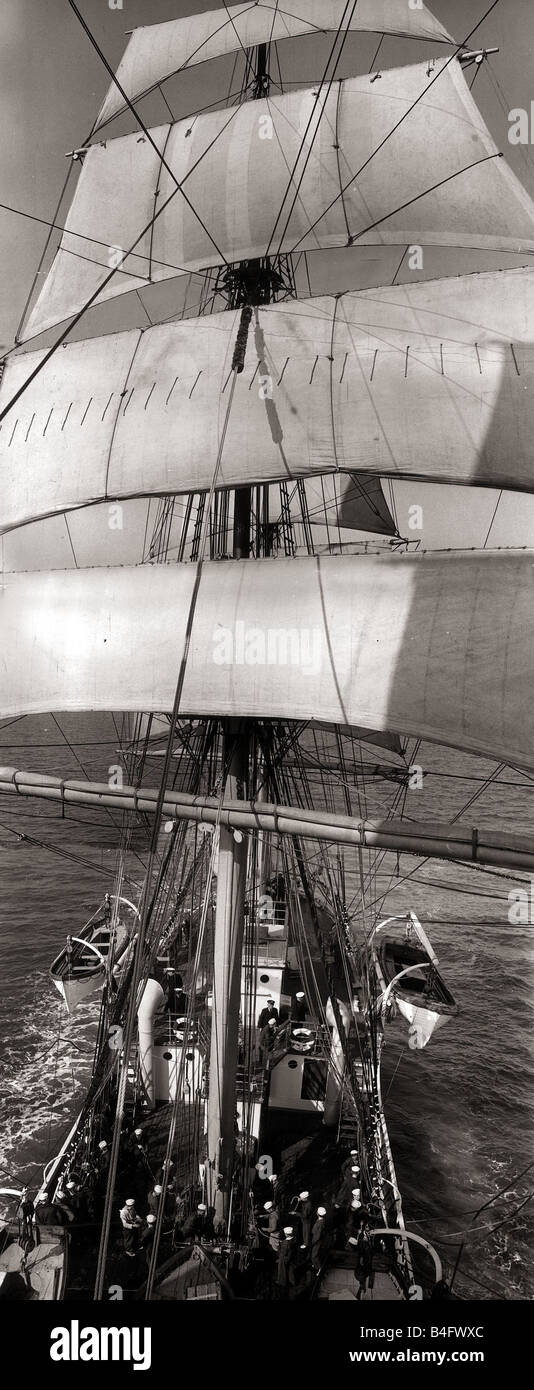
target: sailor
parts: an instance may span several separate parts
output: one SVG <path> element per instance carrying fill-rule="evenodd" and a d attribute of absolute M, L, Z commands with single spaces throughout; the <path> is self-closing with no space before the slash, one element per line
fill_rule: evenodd
<path fill-rule="evenodd" d="M 260 1031 L 269 1023 L 270 1019 L 274 1019 L 277 1025 L 279 1021 L 279 1014 L 273 998 L 268 998 L 265 1006 L 261 1011 L 259 1016 L 257 1025 Z"/>
<path fill-rule="evenodd" d="M 309 1246 L 304 1243 L 300 1243 L 296 1247 L 293 1266 L 294 1270 L 294 1283 L 302 1288 L 308 1283 L 310 1275 L 310 1253 Z"/>
<path fill-rule="evenodd" d="M 138 1126 L 134 1130 L 130 1137 L 129 1146 L 132 1157 L 137 1161 L 139 1157 L 140 1153 L 146 1157 L 146 1147 L 143 1138 L 143 1132 L 142 1128 Z"/>
<path fill-rule="evenodd" d="M 75 1218 L 79 1216 L 80 1212 L 81 1200 L 77 1185 L 73 1179 L 68 1179 L 66 1183 L 66 1197 L 65 1199 Z"/>
<path fill-rule="evenodd" d="M 170 1229 L 174 1226 L 176 1210 L 176 1189 L 174 1179 L 168 1182 L 164 1200 L 164 1219 L 166 1229 Z"/>
<path fill-rule="evenodd" d="M 369 1213 L 365 1207 L 361 1204 L 361 1193 L 359 1188 L 353 1190 L 351 1203 L 345 1226 L 345 1233 L 347 1240 L 352 1236 L 358 1236 L 365 1222 L 369 1222 Z"/>
<path fill-rule="evenodd" d="M 263 1209 L 267 1216 L 267 1230 L 269 1245 L 272 1252 L 277 1254 L 279 1247 L 279 1236 L 278 1232 L 279 1226 L 279 1211 L 272 1201 L 267 1201 L 264 1205 Z"/>
<path fill-rule="evenodd" d="M 165 1159 L 161 1164 L 156 1173 L 156 1182 L 159 1184 L 163 1184 L 167 1173 L 167 1181 L 172 1181 L 173 1170 L 175 1166 L 174 1161 Z"/>
<path fill-rule="evenodd" d="M 146 1191 L 147 1175 L 153 1182 L 154 1176 L 149 1164 L 147 1151 L 143 1140 L 142 1131 L 135 1130 L 131 1150 L 130 1179 L 139 1202 L 144 1201 Z"/>
<path fill-rule="evenodd" d="M 98 1174 L 100 1178 L 107 1178 L 107 1174 L 109 1170 L 110 1162 L 110 1154 L 107 1141 L 103 1139 L 98 1144 L 97 1164 L 98 1166 Z"/>
<path fill-rule="evenodd" d="M 301 1243 L 307 1246 L 310 1244 L 313 1213 L 313 1205 L 310 1199 L 310 1195 L 308 1189 L 304 1189 L 299 1193 L 295 1208 L 296 1212 L 299 1216 L 301 1236 Z"/>
<path fill-rule="evenodd" d="M 328 1246 L 328 1229 L 326 1223 L 326 1208 L 323 1206 L 318 1206 L 315 1221 L 312 1227 L 311 1236 L 311 1256 L 313 1269 L 317 1271 L 320 1267 L 323 1261 L 324 1255 Z"/>
<path fill-rule="evenodd" d="M 137 1213 L 134 1198 L 127 1198 L 124 1206 L 120 1210 L 120 1218 L 123 1229 L 124 1252 L 131 1258 L 135 1258 L 137 1246 L 137 1236 L 138 1230 L 143 1224 L 142 1219 Z"/>
<path fill-rule="evenodd" d="M 297 1250 L 293 1226 L 284 1226 L 279 1246 L 275 1285 L 278 1298 L 286 1298 L 291 1297 L 291 1291 L 295 1283 L 295 1260 Z"/>
<path fill-rule="evenodd" d="M 356 1251 L 356 1269 L 359 1282 L 358 1299 L 362 1297 L 368 1286 L 370 1291 L 374 1286 L 373 1252 L 372 1243 L 366 1230 L 363 1226 L 358 1236 L 349 1236 L 348 1248 Z"/>
<path fill-rule="evenodd" d="M 68 1223 L 72 1223 L 74 1220 L 74 1213 L 69 1204 L 67 1199 L 67 1195 L 63 1187 L 59 1186 L 57 1187 L 54 1199 L 54 1205 L 63 1213 L 65 1218 Z"/>
<path fill-rule="evenodd" d="M 180 1017 L 187 1015 L 188 1003 L 188 997 L 183 988 L 183 982 L 182 978 L 179 974 L 176 978 L 174 1000 L 174 1012 Z"/>
<path fill-rule="evenodd" d="M 35 1200 L 35 1207 L 34 1216 L 35 1222 L 38 1226 L 65 1225 L 65 1218 L 63 1214 L 50 1200 L 47 1192 L 44 1188 L 38 1194 Z"/>
<path fill-rule="evenodd" d="M 150 1212 L 146 1219 L 146 1225 L 141 1232 L 139 1239 L 140 1247 L 143 1251 L 147 1267 L 150 1267 L 155 1236 L 156 1216 Z"/>
<path fill-rule="evenodd" d="M 160 1184 L 155 1184 L 152 1190 L 149 1192 L 147 1200 L 148 1213 L 157 1216 L 162 1188 Z"/>
<path fill-rule="evenodd" d="M 351 1148 L 349 1155 L 344 1161 L 341 1168 L 342 1177 L 345 1178 L 355 1166 L 358 1166 L 359 1153 L 357 1148 Z"/>
<path fill-rule="evenodd" d="M 300 1022 L 305 1020 L 307 1016 L 307 1010 L 306 997 L 303 991 L 297 991 L 292 998 L 291 1004 L 290 1017 L 291 1021 L 296 1021 Z"/>
<path fill-rule="evenodd" d="M 336 1194 L 335 1201 L 335 1205 L 342 1208 L 348 1206 L 352 1200 L 353 1192 L 357 1185 L 360 1169 L 356 1164 L 347 1173 L 341 1186 Z"/>
<path fill-rule="evenodd" d="M 209 1228 L 209 1222 L 207 1218 L 208 1207 L 203 1203 L 199 1203 L 195 1211 L 191 1213 L 184 1223 L 183 1228 L 183 1238 L 186 1242 L 192 1239 L 202 1239 L 205 1235 L 207 1227 Z"/>
<path fill-rule="evenodd" d="M 259 1042 L 262 1065 L 266 1069 L 268 1064 L 269 1056 L 274 1047 L 274 1041 L 276 1026 L 276 1021 L 274 1017 L 271 1017 L 268 1022 L 261 1030 Z"/>

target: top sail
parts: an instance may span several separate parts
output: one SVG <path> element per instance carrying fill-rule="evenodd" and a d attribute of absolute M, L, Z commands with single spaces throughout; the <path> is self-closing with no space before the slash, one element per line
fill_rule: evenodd
<path fill-rule="evenodd" d="M 499 153 L 469 91 L 457 59 L 386 71 L 376 83 L 369 74 L 337 83 L 318 103 L 313 89 L 255 101 L 152 130 L 155 149 L 143 135 L 132 135 L 89 148 L 59 250 L 26 327 L 25 339 L 77 312 L 93 294 L 99 301 L 190 271 L 297 250 L 343 247 L 353 243 L 457 245 L 503 251 L 534 250 L 534 203 Z"/>
<path fill-rule="evenodd" d="M 131 101 L 135 101 L 174 74 L 210 59 L 259 45 L 307 34 L 341 31 L 386 33 L 416 39 L 427 39 L 437 43 L 454 43 L 447 32 L 425 7 L 410 8 L 406 0 L 359 0 L 349 25 L 347 21 L 350 12 L 344 0 L 291 0 L 287 7 L 270 3 L 244 4 L 192 15 L 164 23 L 139 28 L 134 31 L 117 72 L 118 81 Z M 96 131 L 127 108 L 118 87 L 112 83 L 94 125 Z"/>

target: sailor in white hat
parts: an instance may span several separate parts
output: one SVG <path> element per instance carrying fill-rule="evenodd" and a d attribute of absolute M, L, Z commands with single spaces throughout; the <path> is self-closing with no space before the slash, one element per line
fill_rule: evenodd
<path fill-rule="evenodd" d="M 304 991 L 300 990 L 292 996 L 290 1015 L 291 1021 L 301 1021 L 305 1020 L 307 1013 L 306 997 Z"/>
<path fill-rule="evenodd" d="M 135 1258 L 137 1246 L 137 1233 L 139 1228 L 143 1224 L 142 1219 L 137 1212 L 134 1198 L 127 1198 L 124 1205 L 120 1210 L 120 1218 L 123 1229 L 124 1250 L 129 1257 Z"/>

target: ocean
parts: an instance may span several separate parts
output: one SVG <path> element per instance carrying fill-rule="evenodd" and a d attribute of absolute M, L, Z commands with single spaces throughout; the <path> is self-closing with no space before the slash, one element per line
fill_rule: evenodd
<path fill-rule="evenodd" d="M 434 861 L 421 861 L 387 855 L 379 864 L 377 881 L 385 915 L 414 908 L 439 955 L 441 971 L 461 1010 L 421 1053 L 408 1049 L 406 1025 L 398 1018 L 389 1026 L 383 1068 L 383 1093 L 407 1227 L 433 1241 L 450 1278 L 461 1244 L 466 1241 L 453 1288 L 464 1299 L 511 1300 L 534 1298 L 534 1214 L 530 1194 L 534 1186 L 534 927 L 508 922 L 508 894 L 520 881 L 517 877 Z M 62 823 L 57 810 L 39 802 L 13 803 L 0 801 L 0 1187 L 36 1186 L 46 1161 L 55 1154 L 82 1101 L 91 1070 L 98 1008 L 97 997 L 69 1016 L 48 977 L 48 967 L 69 933 L 76 934 L 112 884 L 119 833 L 107 816 L 82 810 Z M 414 820 L 449 821 L 477 791 L 477 800 L 462 818 L 466 823 L 534 833 L 534 781 L 508 768 L 486 787 L 495 765 L 423 744 L 416 759 L 428 772 L 421 789 L 409 793 L 405 814 Z M 107 778 L 109 767 L 117 762 L 118 724 L 105 717 L 47 717 L 23 720 L 0 729 L 1 763 L 75 777 Z M 134 892 L 143 879 L 143 840 L 139 835 L 126 861 L 127 888 Z M 367 814 L 381 814 L 392 800 L 391 783 L 367 784 Z M 356 865 L 345 855 L 348 902 L 357 885 Z M 60 855 L 28 840 L 17 840 L 14 830 L 62 851 Z M 371 750 L 371 759 L 385 761 L 379 750 Z M 77 740 L 75 757 L 67 741 Z"/>

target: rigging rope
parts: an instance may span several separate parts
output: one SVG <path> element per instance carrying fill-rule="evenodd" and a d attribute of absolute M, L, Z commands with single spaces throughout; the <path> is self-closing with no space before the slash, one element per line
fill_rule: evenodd
<path fill-rule="evenodd" d="M 316 110 L 321 98 L 321 93 L 326 81 L 328 69 L 333 58 L 338 41 L 343 31 L 343 25 L 351 0 L 347 1 L 329 53 L 325 67 L 307 124 L 303 133 L 297 156 L 290 174 L 289 181 L 266 248 L 265 255 L 269 254 L 276 230 L 280 221 L 285 203 L 293 186 L 295 175 Z M 310 144 L 303 171 L 296 186 L 293 201 L 282 233 L 279 239 L 278 252 L 279 254 L 299 192 L 321 122 L 328 97 L 349 31 L 347 27 L 344 33 L 339 54 L 336 59 L 328 85 L 326 96 L 318 122 Z M 358 1 L 352 0 L 352 5 L 347 25 L 351 23 Z"/>

